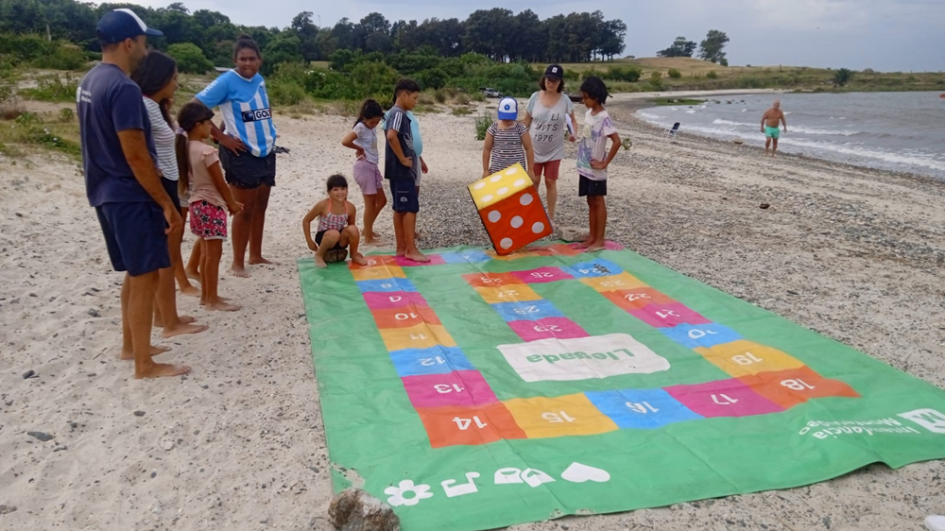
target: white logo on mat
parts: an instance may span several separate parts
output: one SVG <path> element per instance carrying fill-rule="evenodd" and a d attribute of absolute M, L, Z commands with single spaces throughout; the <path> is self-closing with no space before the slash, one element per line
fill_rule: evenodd
<path fill-rule="evenodd" d="M 933 433 L 945 434 L 945 414 L 933 409 L 920 409 L 904 413 L 897 415 L 900 417 L 913 422 L 928 430 Z"/>
<path fill-rule="evenodd" d="M 552 338 L 525 343 L 497 346 L 512 367 L 526 382 L 549 381 L 567 381 L 606 377 L 624 374 L 646 374 L 669 370 L 670 363 L 628 334 L 617 333 L 594 337 L 565 339 Z"/>

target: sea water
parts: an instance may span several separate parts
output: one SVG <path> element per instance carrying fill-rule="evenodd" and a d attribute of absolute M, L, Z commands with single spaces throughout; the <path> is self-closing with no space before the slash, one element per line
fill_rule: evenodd
<path fill-rule="evenodd" d="M 763 146 L 765 141 L 760 129 L 762 115 L 775 99 L 780 99 L 786 116 L 788 132 L 780 134 L 779 151 L 881 169 L 919 174 L 945 179 L 945 99 L 936 92 L 897 92 L 890 93 L 795 94 L 733 95 L 707 97 L 706 103 L 690 106 L 655 107 L 637 111 L 637 117 L 669 129 L 676 121 L 681 123 L 680 131 L 728 140 L 741 139 L 745 144 Z"/>

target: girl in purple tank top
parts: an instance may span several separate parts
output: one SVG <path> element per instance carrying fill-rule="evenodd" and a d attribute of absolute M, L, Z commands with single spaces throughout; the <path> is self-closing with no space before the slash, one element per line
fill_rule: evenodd
<path fill-rule="evenodd" d="M 355 223 L 356 215 L 356 207 L 347 201 L 348 187 L 346 179 L 340 175 L 332 175 L 327 182 L 328 198 L 317 203 L 303 219 L 303 230 L 309 248 L 315 252 L 315 262 L 318 267 L 327 267 L 327 263 L 343 262 L 347 258 L 349 245 L 352 262 L 366 266 L 366 260 L 358 250 L 360 235 Z M 315 238 L 311 234 L 311 224 L 317 217 L 319 222 Z"/>

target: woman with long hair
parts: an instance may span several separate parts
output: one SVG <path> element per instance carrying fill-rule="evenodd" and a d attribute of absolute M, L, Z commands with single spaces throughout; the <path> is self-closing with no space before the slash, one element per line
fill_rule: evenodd
<path fill-rule="evenodd" d="M 147 136 L 153 139 L 157 164 L 162 176 L 162 183 L 172 202 L 180 208 L 182 216 L 186 216 L 187 209 L 181 207 L 180 173 L 176 152 L 174 127 L 169 110 L 173 102 L 173 97 L 179 86 L 176 62 L 170 56 L 152 50 L 145 58 L 131 77 L 141 89 L 144 102 L 149 114 L 151 130 Z M 159 270 L 159 282 L 155 300 L 155 326 L 161 326 L 165 337 L 204 332 L 208 326 L 194 324 L 195 318 L 178 315 L 174 282 L 176 278 L 183 293 L 194 296 L 201 292 L 190 284 L 184 272 L 181 251 L 183 227 L 168 233 L 168 245 L 172 267 Z"/>

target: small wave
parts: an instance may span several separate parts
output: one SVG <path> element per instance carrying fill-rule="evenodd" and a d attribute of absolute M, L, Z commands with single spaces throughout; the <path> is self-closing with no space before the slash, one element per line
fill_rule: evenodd
<path fill-rule="evenodd" d="M 758 127 L 754 124 L 747 123 L 731 121 L 719 118 L 720 119 L 715 119 L 712 123 L 715 125 L 727 125 L 739 127 Z"/>
<path fill-rule="evenodd" d="M 659 120 L 663 118 L 662 116 L 649 113 L 645 112 L 638 112 L 638 115 L 648 120 Z"/>
<path fill-rule="evenodd" d="M 686 111 L 687 114 L 696 114 L 696 111 L 691 109 Z"/>
<path fill-rule="evenodd" d="M 852 136 L 861 133 L 860 131 L 853 131 L 833 130 L 821 129 L 812 127 L 796 126 L 789 126 L 789 131 L 791 131 L 809 135 L 819 135 L 842 136 Z"/>
<path fill-rule="evenodd" d="M 945 162 L 936 160 L 932 154 L 921 154 L 914 152 L 897 153 L 880 151 L 845 145 L 823 142 L 814 142 L 782 137 L 781 143 L 793 146 L 804 147 L 816 150 L 823 150 L 850 156 L 867 158 L 897 165 L 905 165 L 918 166 L 945 172 Z"/>

